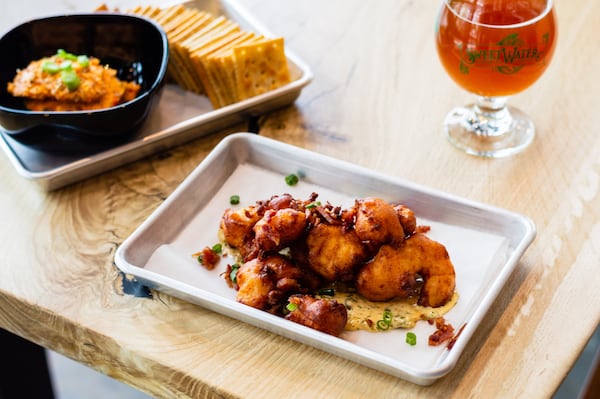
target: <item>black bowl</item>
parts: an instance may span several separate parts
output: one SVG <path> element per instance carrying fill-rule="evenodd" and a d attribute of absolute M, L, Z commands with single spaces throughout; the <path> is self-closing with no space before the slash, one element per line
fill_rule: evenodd
<path fill-rule="evenodd" d="M 168 44 L 166 35 L 160 26 L 148 19 L 132 15 L 105 12 L 88 14 L 57 15 L 25 22 L 9 31 L 0 40 L 0 125 L 5 132 L 14 136 L 25 133 L 30 130 L 40 131 L 40 127 L 47 126 L 53 129 L 62 128 L 76 134 L 98 136 L 114 136 L 126 134 L 136 130 L 147 117 L 154 98 L 160 87 L 165 75 L 168 61 Z M 59 48 L 71 53 L 98 57 L 101 62 L 117 70 L 119 79 L 136 82 L 142 86 L 137 97 L 129 102 L 101 110 L 60 112 L 42 112 L 26 110 L 23 99 L 12 96 L 7 90 L 7 83 L 13 80 L 18 69 L 25 68 L 31 61 L 55 54 Z"/>

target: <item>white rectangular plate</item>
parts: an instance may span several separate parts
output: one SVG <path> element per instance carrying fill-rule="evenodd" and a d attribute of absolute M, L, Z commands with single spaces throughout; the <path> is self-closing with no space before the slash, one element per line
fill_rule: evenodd
<path fill-rule="evenodd" d="M 535 227 L 527 217 L 504 210 L 453 196 L 273 140 L 247 133 L 237 133 L 225 138 L 169 197 L 118 249 L 115 256 L 115 263 L 120 270 L 135 277 L 150 288 L 160 290 L 218 312 L 418 384 L 427 385 L 448 373 L 454 366 L 474 332 L 535 235 Z M 244 207 L 277 194 L 289 193 L 299 198 L 307 198 L 312 191 L 318 193 L 320 201 L 328 201 L 335 205 L 349 206 L 358 198 L 377 196 L 394 203 L 403 203 L 415 211 L 419 225 L 431 225 L 429 236 L 445 245 L 455 266 L 459 302 L 445 317 L 457 329 L 465 327 L 452 348 L 428 346 L 428 337 L 435 329 L 426 322 L 420 322 L 412 330 L 417 336 L 417 346 L 405 344 L 406 329 L 377 333 L 363 331 L 345 332 L 338 338 L 305 327 L 236 302 L 236 292 L 227 286 L 222 276 L 227 262 L 222 260 L 216 269 L 208 272 L 191 254 L 218 242 L 217 232 L 220 218 L 229 204 L 230 195 L 240 195 L 241 203 L 235 207 Z M 287 186 L 284 177 L 292 172 L 302 177 L 296 186 Z"/>

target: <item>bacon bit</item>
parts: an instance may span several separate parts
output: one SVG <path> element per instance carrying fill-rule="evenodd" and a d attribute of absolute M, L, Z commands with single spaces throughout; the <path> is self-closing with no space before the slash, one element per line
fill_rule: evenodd
<path fill-rule="evenodd" d="M 437 346 L 444 342 L 453 338 L 454 334 L 454 329 L 452 325 L 446 322 L 442 316 L 438 318 L 434 319 L 436 330 L 434 333 L 429 336 L 428 342 L 430 346 Z"/>
<path fill-rule="evenodd" d="M 239 290 L 239 285 L 238 287 L 237 281 L 233 281 L 232 278 L 232 272 L 234 271 L 234 267 L 236 270 L 240 267 L 236 265 L 235 267 L 231 264 L 227 264 L 225 272 L 220 275 L 224 278 L 224 279 L 229 287 L 235 289 L 235 290 Z"/>
<path fill-rule="evenodd" d="M 219 255 L 213 251 L 210 247 L 206 246 L 203 250 L 192 255 L 198 258 L 199 263 L 203 265 L 206 269 L 211 270 L 215 268 L 218 263 L 220 259 Z"/>
<path fill-rule="evenodd" d="M 336 224 L 337 220 L 331 215 L 325 207 L 321 206 L 315 206 L 315 211 L 324 219 L 330 224 Z"/>
<path fill-rule="evenodd" d="M 461 334 L 466 325 L 466 323 L 462 325 L 458 331 L 457 334 L 454 335 L 448 344 L 447 347 L 448 350 L 452 349 L 456 341 Z"/>

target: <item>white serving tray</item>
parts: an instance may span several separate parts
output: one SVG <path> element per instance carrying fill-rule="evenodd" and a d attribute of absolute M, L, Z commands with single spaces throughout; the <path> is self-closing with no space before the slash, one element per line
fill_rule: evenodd
<path fill-rule="evenodd" d="M 135 277 L 143 284 L 270 331 L 421 385 L 428 385 L 449 372 L 454 366 L 481 321 L 535 235 L 535 226 L 527 217 L 494 207 L 450 195 L 270 139 L 248 133 L 236 133 L 224 139 L 166 200 L 118 249 L 115 256 L 115 263 L 120 270 Z M 417 335 L 417 346 L 405 344 L 406 329 L 377 333 L 363 331 L 345 332 L 338 338 L 311 329 L 236 302 L 236 292 L 227 286 L 222 276 L 227 262 L 223 260 L 216 269 L 209 271 L 197 263 L 191 254 L 218 242 L 217 234 L 220 217 L 229 205 L 230 195 L 238 194 L 242 201 L 235 207 L 244 207 L 277 194 L 289 193 L 300 198 L 307 198 L 311 192 L 318 192 L 320 201 L 328 201 L 335 205 L 350 206 L 357 197 L 377 196 L 391 202 L 405 204 L 414 210 L 419 224 L 432 226 L 428 236 L 445 244 L 455 267 L 459 302 L 445 317 L 457 329 L 465 327 L 450 351 L 444 346 L 429 347 L 426 341 L 435 328 L 424 321 L 411 330 Z M 296 186 L 287 186 L 284 178 L 292 172 L 302 177 Z"/>
<path fill-rule="evenodd" d="M 214 110 L 207 98 L 184 90 L 174 84 L 165 84 L 146 121 L 139 131 L 123 139 L 77 140 L 56 128 L 38 132 L 41 138 L 23 142 L 5 133 L 0 125 L 0 146 L 20 175 L 39 184 L 45 190 L 53 190 L 189 141 L 293 103 L 301 93 L 302 89 L 312 81 L 313 75 L 309 67 L 286 46 L 286 54 L 292 80 L 289 84 L 249 99 Z M 259 23 L 237 0 L 196 0 L 185 2 L 189 6 L 210 12 L 214 15 L 224 15 L 239 24 L 241 28 L 271 37 L 278 37 Z M 121 1 L 125 3 L 139 3 L 131 1 Z M 123 5 L 122 9 L 129 8 Z"/>

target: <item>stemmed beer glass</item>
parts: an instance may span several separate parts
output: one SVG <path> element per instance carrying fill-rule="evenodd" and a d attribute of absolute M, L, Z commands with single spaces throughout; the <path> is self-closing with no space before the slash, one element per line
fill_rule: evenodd
<path fill-rule="evenodd" d="M 451 143 L 470 154 L 494 158 L 512 155 L 524 149 L 534 138 L 535 128 L 531 119 L 521 111 L 507 104 L 507 97 L 522 91 L 534 83 L 545 71 L 552 57 L 556 41 L 556 26 L 553 0 L 444 0 L 439 13 L 435 31 L 438 54 L 443 66 L 452 79 L 463 88 L 477 96 L 476 103 L 453 109 L 446 117 L 444 124 L 445 134 Z"/>

